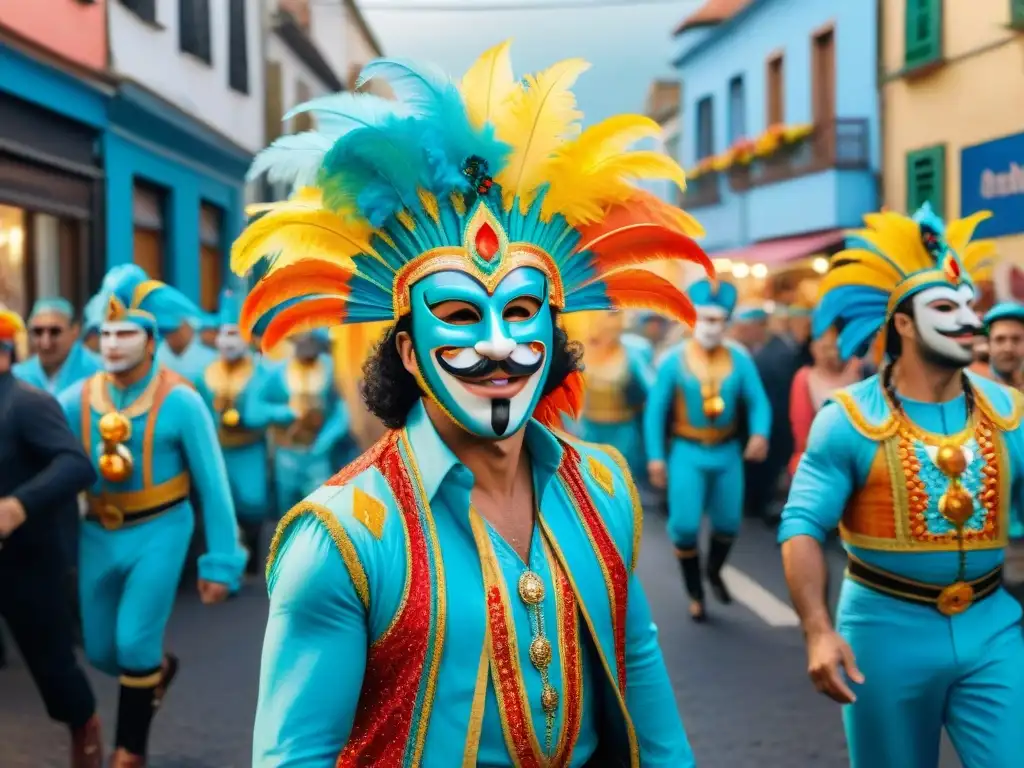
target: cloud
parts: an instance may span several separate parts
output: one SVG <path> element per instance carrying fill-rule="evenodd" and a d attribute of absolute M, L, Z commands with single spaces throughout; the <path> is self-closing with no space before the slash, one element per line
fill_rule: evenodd
<path fill-rule="evenodd" d="M 697 4 L 696 0 L 681 0 L 677 3 L 597 8 L 587 11 L 578 10 L 458 12 L 447 11 L 373 10 L 370 1 L 364 13 L 387 55 L 429 60 L 460 76 L 482 51 L 506 39 L 513 39 L 513 62 L 518 74 L 536 71 L 564 58 L 583 57 L 594 65 L 581 79 L 576 90 L 588 123 L 620 112 L 642 112 L 648 87 L 653 78 L 671 76 L 671 31 Z M 439 5 L 438 0 L 402 0 L 403 5 Z M 473 0 L 484 5 L 488 0 Z"/>

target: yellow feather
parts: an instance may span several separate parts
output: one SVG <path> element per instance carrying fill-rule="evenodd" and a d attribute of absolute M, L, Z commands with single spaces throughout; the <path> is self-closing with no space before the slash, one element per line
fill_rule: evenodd
<path fill-rule="evenodd" d="M 246 206 L 245 211 L 246 215 L 250 217 L 271 211 L 289 210 L 297 208 L 308 209 L 318 209 L 322 207 L 322 193 L 318 188 L 312 187 L 298 188 L 288 200 L 266 203 L 257 203 Z"/>
<path fill-rule="evenodd" d="M 491 120 L 496 111 L 515 92 L 516 84 L 511 62 L 509 40 L 491 48 L 482 54 L 466 73 L 461 81 L 460 88 L 469 118 L 474 126 L 479 128 Z"/>
<path fill-rule="evenodd" d="M 894 212 L 884 212 L 865 215 L 864 219 L 869 228 L 854 233 L 872 245 L 900 268 L 905 275 L 919 270 L 933 268 L 935 263 L 922 244 L 919 226 L 911 218 Z"/>
<path fill-rule="evenodd" d="M 904 276 L 889 261 L 875 253 L 866 249 L 853 248 L 840 251 L 832 257 L 832 263 L 837 264 L 849 260 L 854 261 L 865 268 L 874 270 L 880 274 L 885 275 L 891 280 L 893 285 L 899 282 Z"/>
<path fill-rule="evenodd" d="M 965 269 L 974 282 L 987 282 L 992 280 L 994 276 L 994 270 L 997 258 L 997 246 L 994 240 L 978 240 L 967 245 L 961 255 L 961 260 Z"/>
<path fill-rule="evenodd" d="M 436 197 L 431 193 L 421 188 L 417 190 L 419 200 L 422 207 L 435 224 L 440 224 L 440 217 L 439 206 Z"/>
<path fill-rule="evenodd" d="M 978 225 L 982 222 L 992 217 L 992 213 L 988 211 L 979 211 L 967 217 L 952 221 L 947 224 L 945 237 L 948 245 L 959 255 L 964 253 Z"/>
<path fill-rule="evenodd" d="M 289 263 L 306 255 L 342 262 L 346 258 L 361 252 L 373 252 L 368 240 L 372 230 L 368 223 L 347 221 L 332 212 L 324 210 L 295 208 L 270 212 L 250 224 L 233 244 L 230 262 L 232 271 L 240 275 L 246 275 L 259 260 L 270 253 L 280 250 Z"/>
<path fill-rule="evenodd" d="M 891 278 L 861 264 L 853 263 L 834 268 L 823 276 L 818 294 L 822 295 L 838 287 L 849 285 L 855 285 L 875 288 L 887 292 L 891 292 L 896 284 Z"/>
<path fill-rule="evenodd" d="M 548 161 L 562 143 L 577 132 L 582 114 L 578 111 L 575 96 L 571 89 L 578 77 L 591 66 L 581 59 L 571 59 L 556 64 L 535 76 L 527 76 L 508 99 L 497 109 L 492 118 L 496 137 L 514 147 L 508 162 L 494 180 L 501 186 L 504 207 L 509 210 L 516 195 L 520 198 L 520 209 L 524 214 L 529 208 L 539 187 L 548 181 L 546 172 Z"/>

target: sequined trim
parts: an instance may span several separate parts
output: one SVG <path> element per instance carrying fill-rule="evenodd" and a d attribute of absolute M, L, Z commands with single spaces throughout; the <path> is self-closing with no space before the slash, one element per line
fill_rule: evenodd
<path fill-rule="evenodd" d="M 268 581 L 286 534 L 291 525 L 304 515 L 314 516 L 326 529 L 337 549 L 353 582 L 357 594 L 364 607 L 369 608 L 370 597 L 368 580 L 359 555 L 348 533 L 331 510 L 325 506 L 307 501 L 302 501 L 283 516 L 276 529 L 270 545 L 270 551 L 267 562 L 266 571 Z"/>
<path fill-rule="evenodd" d="M 556 582 L 556 615 L 562 678 L 562 696 L 563 718 L 562 729 L 557 748 L 551 761 L 552 766 L 571 766 L 573 751 L 579 736 L 582 721 L 583 693 L 583 680 L 581 658 L 581 641 L 579 631 L 579 615 L 575 593 L 571 584 L 559 562 L 551 553 L 550 545 L 545 541 L 544 547 L 550 570 Z"/>
<path fill-rule="evenodd" d="M 1009 390 L 1012 402 L 1012 409 L 1009 416 L 1002 416 L 984 393 L 980 387 L 974 387 L 974 397 L 979 408 L 998 430 L 1005 432 L 1014 430 L 1019 427 L 1024 409 L 1024 395 L 1018 390 Z"/>
<path fill-rule="evenodd" d="M 464 750 L 462 768 L 476 768 L 485 711 L 489 678 L 489 663 L 491 652 L 490 635 L 489 631 L 485 631 L 485 638 L 480 657 L 478 668 Z"/>
<path fill-rule="evenodd" d="M 854 397 L 848 391 L 840 390 L 832 395 L 832 399 L 843 409 L 854 428 L 860 433 L 869 439 L 876 441 L 881 441 L 896 434 L 899 424 L 891 412 L 878 424 L 872 424 L 862 412 Z"/>
<path fill-rule="evenodd" d="M 379 460 L 383 452 L 397 440 L 398 432 L 393 430 L 387 432 L 366 451 L 343 468 L 328 480 L 324 485 L 331 486 L 344 486 L 357 476 L 375 465 Z"/>
<path fill-rule="evenodd" d="M 619 469 L 628 491 L 633 511 L 633 542 L 629 570 L 631 574 L 635 569 L 641 549 L 643 525 L 643 508 L 641 498 L 625 458 L 619 450 L 609 445 L 600 446 L 612 459 Z"/>

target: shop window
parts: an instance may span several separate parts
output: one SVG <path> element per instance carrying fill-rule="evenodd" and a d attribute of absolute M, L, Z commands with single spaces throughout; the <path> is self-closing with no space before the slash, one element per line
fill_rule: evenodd
<path fill-rule="evenodd" d="M 249 94 L 249 80 L 247 47 L 246 0 L 230 0 L 229 11 L 229 85 L 231 89 L 244 94 Z"/>
<path fill-rule="evenodd" d="M 1016 29 L 1020 29 L 1024 30 L 1024 0 L 1010 0 L 1011 4 L 1011 26 Z"/>
<path fill-rule="evenodd" d="M 9 309 L 24 315 L 30 300 L 26 276 L 26 255 L 27 219 L 25 211 L 19 208 L 4 205 L 0 205 L 0 304 Z"/>
<path fill-rule="evenodd" d="M 212 63 L 210 25 L 211 21 L 210 16 L 209 0 L 179 0 L 179 47 L 181 51 L 195 56 L 208 64 Z"/>
<path fill-rule="evenodd" d="M 930 203 L 934 211 L 940 216 L 945 216 L 945 183 L 946 177 L 945 160 L 946 150 L 944 144 L 907 153 L 907 211 L 910 215 L 926 202 Z"/>
<path fill-rule="evenodd" d="M 745 101 L 745 90 L 744 81 L 742 75 L 738 75 L 729 80 L 729 145 L 746 136 Z"/>
<path fill-rule="evenodd" d="M 697 104 L 697 125 L 696 129 L 697 141 L 697 160 L 702 160 L 714 154 L 713 109 L 713 101 L 711 95 L 701 99 Z"/>
<path fill-rule="evenodd" d="M 785 118 L 784 99 L 784 56 L 780 53 L 770 58 L 767 63 L 767 83 L 766 92 L 767 96 L 766 113 L 766 124 L 770 126 L 784 123 Z"/>
<path fill-rule="evenodd" d="M 130 10 L 137 16 L 144 21 L 153 24 L 157 24 L 156 0 L 120 0 L 121 4 Z"/>
<path fill-rule="evenodd" d="M 207 312 L 215 312 L 218 308 L 220 292 L 223 280 L 222 268 L 223 264 L 223 216 L 221 210 L 213 205 L 203 204 L 200 213 L 200 307 Z"/>
<path fill-rule="evenodd" d="M 134 253 L 134 262 L 143 268 L 152 279 L 163 280 L 165 272 L 165 250 L 166 244 L 165 221 L 165 193 L 160 189 L 136 182 L 133 195 Z"/>
<path fill-rule="evenodd" d="M 83 261 L 84 246 L 87 229 L 84 223 L 74 219 L 64 219 L 43 213 L 0 204 L 0 304 L 23 314 L 29 311 L 35 300 L 41 297 L 63 297 L 79 308 L 84 304 Z"/>
<path fill-rule="evenodd" d="M 312 130 L 314 127 L 312 114 L 308 112 L 297 114 L 292 120 L 292 132 L 295 133 Z M 296 82 L 296 106 L 300 105 L 311 100 L 311 91 L 309 86 L 304 82 L 300 80 Z"/>
<path fill-rule="evenodd" d="M 905 50 L 904 63 L 906 69 L 913 69 L 933 64 L 941 60 L 942 56 L 942 0 L 906 0 L 905 23 Z"/>

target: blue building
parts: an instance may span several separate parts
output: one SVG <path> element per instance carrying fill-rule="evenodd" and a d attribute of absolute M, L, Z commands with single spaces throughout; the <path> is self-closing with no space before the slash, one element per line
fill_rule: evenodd
<path fill-rule="evenodd" d="M 707 230 L 706 249 L 719 259 L 740 262 L 732 271 L 735 277 L 763 277 L 770 268 L 834 251 L 841 241 L 843 229 L 860 224 L 863 213 L 877 208 L 879 151 L 877 71 L 877 3 L 828 0 L 711 0 L 677 27 L 674 65 L 683 83 L 681 162 L 690 173 L 689 186 L 680 203 L 696 215 Z"/>

